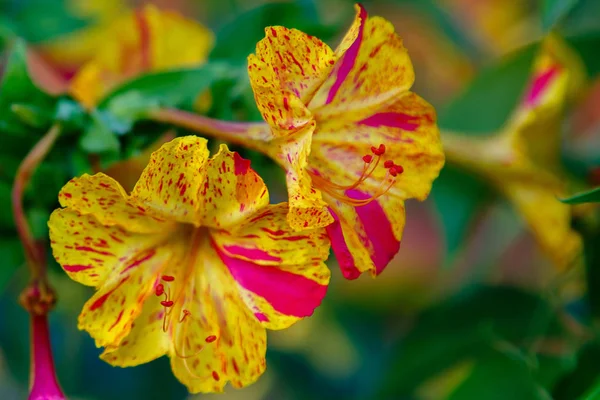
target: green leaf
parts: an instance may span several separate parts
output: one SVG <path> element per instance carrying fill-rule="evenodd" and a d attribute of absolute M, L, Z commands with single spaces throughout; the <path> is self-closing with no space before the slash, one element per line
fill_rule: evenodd
<path fill-rule="evenodd" d="M 29 123 L 23 123 L 22 115 L 15 114 L 11 106 L 18 103 L 20 107 L 29 107 L 30 110 L 35 110 L 36 115 L 46 114 L 53 115 L 55 100 L 50 96 L 46 94 L 36 87 L 29 75 L 27 64 L 27 50 L 25 42 L 20 39 L 16 39 L 13 45 L 0 86 L 0 128 L 4 131 L 22 134 L 26 134 L 30 132 L 31 128 Z"/>
<path fill-rule="evenodd" d="M 476 77 L 462 94 L 447 106 L 441 110 L 439 120 L 440 127 L 447 130 L 460 131 L 464 133 L 481 134 L 491 133 L 501 128 L 517 105 L 525 89 L 531 73 L 531 66 L 538 49 L 538 44 L 527 47 L 515 53 L 500 63 L 484 70 Z"/>
<path fill-rule="evenodd" d="M 490 199 L 491 190 L 487 184 L 478 178 L 450 165 L 446 165 L 433 186 L 431 196 L 438 212 L 444 235 L 449 262 L 464 243 L 472 223 L 474 215 L 478 212 L 483 204 Z"/>
<path fill-rule="evenodd" d="M 111 129 L 100 117 L 97 116 L 92 118 L 93 120 L 86 130 L 80 138 L 80 145 L 83 150 L 89 153 L 93 153 L 118 152 L 120 149 L 120 143 L 118 139 Z"/>
<path fill-rule="evenodd" d="M 597 187 L 588 191 L 582 192 L 565 199 L 560 199 L 561 202 L 568 204 L 594 203 L 600 202 L 600 187 Z"/>
<path fill-rule="evenodd" d="M 542 18 L 543 26 L 545 30 L 549 30 L 561 20 L 571 10 L 577 4 L 578 0 L 544 0 L 543 4 L 542 13 Z"/>
<path fill-rule="evenodd" d="M 325 41 L 334 35 L 337 31 L 337 27 L 323 26 L 316 18 L 317 10 L 312 2 L 283 2 L 279 3 L 269 3 L 249 10 L 237 16 L 224 25 L 218 30 L 216 44 L 210 56 L 211 59 L 228 60 L 244 64 L 248 55 L 255 52 L 256 45 L 264 36 L 266 27 L 275 25 L 298 29 L 317 37 Z M 351 18 L 353 10 L 349 7 L 347 16 Z"/>
<path fill-rule="evenodd" d="M 178 70 L 145 75 L 126 83 L 118 88 L 104 99 L 98 106 L 106 127 L 111 131 L 118 134 L 124 134 L 131 130 L 133 124 L 158 107 L 175 107 L 189 109 L 197 97 L 214 83 L 221 80 L 234 79 L 238 76 L 232 72 L 229 65 L 222 63 L 208 63 L 198 68 Z"/>
<path fill-rule="evenodd" d="M 18 239 L 11 237 L 0 237 L 0 259 L 2 260 L 2 264 L 0 267 L 0 290 L 4 289 L 12 276 L 15 272 L 24 262 L 24 256 L 21 243 Z"/>

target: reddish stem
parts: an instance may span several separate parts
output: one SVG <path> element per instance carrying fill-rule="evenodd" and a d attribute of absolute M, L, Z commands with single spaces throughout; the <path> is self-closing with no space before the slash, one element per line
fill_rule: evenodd
<path fill-rule="evenodd" d="M 30 400 L 56 400 L 65 398 L 58 384 L 55 371 L 50 343 L 47 314 L 55 303 L 56 299 L 54 292 L 47 282 L 45 256 L 42 246 L 38 246 L 31 232 L 23 207 L 23 195 L 32 175 L 54 144 L 60 133 L 60 128 L 55 124 L 48 132 L 30 151 L 20 164 L 15 177 L 11 195 L 13 214 L 18 234 L 24 248 L 28 266 L 31 274 L 30 283 L 21 294 L 20 302 L 30 315 L 31 323 L 31 347 Z"/>
<path fill-rule="evenodd" d="M 231 143 L 240 145 L 267 154 L 268 152 L 267 140 L 270 139 L 263 134 L 270 131 L 264 122 L 240 122 L 224 121 L 211 118 L 197 114 L 176 109 L 171 109 L 165 108 L 150 113 L 149 117 L 153 120 L 168 123 L 194 131 L 218 138 Z"/>
<path fill-rule="evenodd" d="M 57 379 L 55 372 L 52 352 L 50 342 L 47 315 L 35 315 L 31 314 L 31 370 L 30 374 L 31 380 L 31 384 L 29 400 L 58 400 L 65 399 Z"/>

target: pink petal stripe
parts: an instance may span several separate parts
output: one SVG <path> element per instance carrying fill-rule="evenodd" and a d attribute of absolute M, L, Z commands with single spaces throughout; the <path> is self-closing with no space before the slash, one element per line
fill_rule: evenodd
<path fill-rule="evenodd" d="M 382 113 L 378 113 L 371 116 L 360 121 L 359 124 L 374 127 L 379 127 L 384 126 L 398 128 L 407 131 L 415 131 L 419 124 L 419 118 L 417 117 L 401 113 L 393 112 L 386 112 Z"/>
<path fill-rule="evenodd" d="M 326 231 L 331 241 L 331 247 L 335 255 L 343 275 L 347 279 L 352 280 L 358 278 L 361 273 L 355 264 L 354 259 L 350 251 L 344 238 L 343 232 L 339 218 L 335 212 L 330 207 L 329 211 L 334 219 L 334 222 L 326 227 Z"/>
<path fill-rule="evenodd" d="M 557 74 L 559 72 L 559 68 L 556 64 L 547 70 L 537 75 L 534 79 L 525 97 L 525 105 L 528 107 L 532 107 L 536 106 L 543 92 Z"/>
<path fill-rule="evenodd" d="M 400 248 L 400 242 L 395 238 L 392 227 L 383 209 L 376 199 L 366 205 L 357 207 L 355 209 L 360 221 L 363 226 L 368 239 L 373 249 L 373 253 L 371 254 L 371 258 L 376 268 L 376 273 L 380 274 L 390 261 L 398 252 Z M 348 197 L 360 200 L 367 199 L 371 196 L 357 190 L 348 190 L 345 192 Z"/>
<path fill-rule="evenodd" d="M 361 22 L 356 40 L 352 44 L 343 55 L 341 59 L 332 73 L 332 74 L 336 74 L 336 79 L 330 90 L 325 104 L 330 104 L 339 90 L 342 84 L 355 65 L 356 60 L 363 38 L 364 25 L 367 17 L 367 13 L 363 6 L 359 4 L 360 10 L 359 17 L 361 18 Z"/>
<path fill-rule="evenodd" d="M 213 246 L 224 263 L 228 268 L 235 280 L 244 288 L 266 299 L 273 307 L 277 311 L 284 314 L 299 317 L 304 317 L 312 315 L 315 308 L 319 306 L 327 291 L 327 287 L 305 277 L 281 270 L 273 266 L 263 266 L 229 256 L 213 242 Z M 259 314 L 257 318 L 262 319 Z"/>

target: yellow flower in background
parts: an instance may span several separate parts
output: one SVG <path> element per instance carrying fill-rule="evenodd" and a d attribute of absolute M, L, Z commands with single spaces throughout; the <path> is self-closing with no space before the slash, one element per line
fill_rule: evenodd
<path fill-rule="evenodd" d="M 250 79 L 258 107 L 268 126 L 260 125 L 240 136 L 247 144 L 263 150 L 285 168 L 290 206 L 289 223 L 295 228 L 326 227 L 337 259 L 346 278 L 353 279 L 368 270 L 374 276 L 380 273 L 399 250 L 405 218 L 403 200 L 409 198 L 425 199 L 444 162 L 434 108 L 417 95 L 409 91 L 414 81 L 414 73 L 407 51 L 390 23 L 379 17 L 368 18 L 365 9 L 358 5 L 354 23 L 335 51 L 318 39 L 297 30 L 280 27 L 266 27 L 266 37 L 257 44 L 256 53 L 248 57 Z"/>
<path fill-rule="evenodd" d="M 324 262 L 328 255 L 329 244 L 324 230 L 293 231 L 286 222 L 288 204 L 269 205 L 268 191 L 262 180 L 250 167 L 250 163 L 223 145 L 217 154 L 209 159 L 205 138 L 182 137 L 165 144 L 154 154 L 130 196 L 114 179 L 102 174 L 72 179 L 59 193 L 62 208 L 55 211 L 49 221 L 50 235 L 54 256 L 71 278 L 83 284 L 96 287 L 96 293 L 85 305 L 79 317 L 79 328 L 88 331 L 98 346 L 105 348 L 101 358 L 115 366 L 133 366 L 148 362 L 165 354 L 169 356 L 174 374 L 192 392 L 219 392 L 229 380 L 237 388 L 255 381 L 265 370 L 266 329 L 284 329 L 300 319 L 311 315 L 325 295 L 330 274 Z"/>
<path fill-rule="evenodd" d="M 174 12 L 161 10 L 153 6 L 146 6 L 136 11 L 128 12 L 110 24 L 95 26 L 82 32 L 76 32 L 43 47 L 42 51 L 53 59 L 63 64 L 72 60 L 78 67 L 70 85 L 70 93 L 85 106 L 92 109 L 109 91 L 127 80 L 148 72 L 155 72 L 178 68 L 197 66 L 205 61 L 213 45 L 214 39 L 213 33 L 197 22 L 185 18 Z"/>
<path fill-rule="evenodd" d="M 545 43 L 534 65 L 531 81 L 520 104 L 502 129 L 494 135 L 485 137 L 469 136 L 446 132 L 442 136 L 447 159 L 484 177 L 492 183 L 510 200 L 529 226 L 538 243 L 560 270 L 564 270 L 575 262 L 581 251 L 581 238 L 571 227 L 571 206 L 561 203 L 557 198 L 566 197 L 566 180 L 560 164 L 560 136 L 562 112 L 569 93 L 580 77 L 577 64 L 563 44 L 551 37 Z"/>

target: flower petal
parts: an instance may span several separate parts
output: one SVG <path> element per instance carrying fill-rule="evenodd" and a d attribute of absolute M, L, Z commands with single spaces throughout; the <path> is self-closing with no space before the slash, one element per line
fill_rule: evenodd
<path fill-rule="evenodd" d="M 324 196 L 332 206 L 331 212 L 334 217 L 335 222 L 326 228 L 331 241 L 332 248 L 345 278 L 350 279 L 356 279 L 363 272 L 370 271 L 373 276 L 380 274 L 399 250 L 405 220 L 404 205 L 402 201 L 389 196 L 383 196 L 363 206 L 355 207 L 349 205 Z M 345 192 L 348 197 L 356 199 L 366 199 L 370 196 L 355 189 Z"/>
<path fill-rule="evenodd" d="M 169 235 L 173 229 L 163 229 L 160 235 L 142 235 L 129 232 L 120 226 L 103 226 L 99 220 L 92 215 L 82 215 L 70 209 L 58 209 L 53 212 L 48 223 L 51 243 L 54 257 L 72 279 L 88 286 L 98 286 L 104 283 L 117 270 L 119 265 L 126 264 L 132 257 L 161 240 L 161 235 Z"/>
<path fill-rule="evenodd" d="M 144 207 L 165 218 L 198 225 L 202 218 L 199 207 L 200 201 L 199 194 L 205 180 L 208 151 L 205 139 L 194 136 L 175 138 L 170 142 L 165 144 L 153 154 L 148 165 L 142 174 L 132 193 L 132 199 Z"/>
<path fill-rule="evenodd" d="M 321 41 L 298 30 L 281 27 L 269 27 L 265 29 L 266 37 L 259 42 L 256 47 L 256 55 L 252 54 L 248 59 L 248 70 L 257 105 L 266 122 L 272 125 L 276 136 L 283 136 L 292 132 L 308 123 L 312 117 L 310 112 L 305 106 L 321 83 L 329 73 L 335 61 L 333 53 L 329 47 Z"/>
<path fill-rule="evenodd" d="M 123 367 L 134 366 L 149 362 L 166 354 L 171 347 L 171 340 L 170 335 L 163 331 L 163 319 L 164 309 L 160 304 L 161 298 L 154 296 L 150 296 L 144 302 L 142 308 L 142 312 L 136 317 L 129 333 L 116 347 L 107 347 L 100 357 L 111 365 Z"/>
<path fill-rule="evenodd" d="M 269 204 L 269 194 L 267 188 L 262 179 L 250 166 L 250 160 L 243 159 L 238 153 L 229 151 L 226 145 L 221 145 L 220 150 L 217 154 L 208 160 L 206 167 L 206 180 L 200 194 L 202 203 L 203 215 L 202 225 L 215 228 L 232 227 L 246 216 Z"/>
<path fill-rule="evenodd" d="M 170 235 L 157 238 L 158 235 L 143 235 L 152 237 L 141 237 L 135 238 L 139 244 L 136 252 L 129 246 L 129 253 L 115 259 L 110 267 L 112 271 L 94 295 L 84 306 L 79 318 L 78 328 L 88 332 L 95 340 L 97 347 L 113 347 L 119 345 L 131 330 L 133 321 L 141 313 L 144 302 L 152 295 L 156 280 L 161 272 L 169 265 L 177 265 L 182 263 L 184 259 L 186 242 L 182 234 Z M 149 244 L 150 239 L 155 243 Z"/>
<path fill-rule="evenodd" d="M 93 107 L 109 91 L 126 80 L 146 72 L 194 66 L 199 64 L 205 60 L 214 40 L 213 34 L 197 22 L 185 19 L 174 12 L 162 11 L 153 6 L 147 6 L 137 12 L 126 15 L 107 27 L 100 47 L 95 49 L 94 57 L 81 68 L 73 79 L 71 93 L 88 108 Z"/>
<path fill-rule="evenodd" d="M 391 23 L 380 17 L 367 18 L 367 14 L 362 6 L 357 5 L 357 13 L 355 22 L 339 50 L 344 50 L 351 38 L 356 38 L 337 61 L 327 80 L 321 86 L 309 104 L 309 108 L 319 121 L 351 112 L 359 118 L 368 116 L 374 111 L 410 89 L 414 81 L 414 71 L 407 51 Z M 356 20 L 361 20 L 358 28 Z"/>
<path fill-rule="evenodd" d="M 286 203 L 270 206 L 251 217 L 232 234 L 216 233 L 212 235 L 216 250 L 236 281 L 245 303 L 263 325 L 269 329 L 284 329 L 304 317 L 310 316 L 325 296 L 330 276 L 329 270 L 324 263 L 329 254 L 329 241 L 324 230 L 316 229 L 297 232 L 290 228 L 286 220 L 288 208 Z"/>
<path fill-rule="evenodd" d="M 423 200 L 428 196 L 433 182 L 444 164 L 444 155 L 436 122 L 435 112 L 432 106 L 417 95 L 409 92 L 393 104 L 364 119 L 354 122 L 331 120 L 320 125 L 318 134 L 314 135 L 311 155 L 309 159 L 309 166 L 321 176 L 331 182 L 342 185 L 351 185 L 360 177 L 364 170 L 363 154 L 371 154 L 371 146 L 385 145 L 386 149 L 383 160 L 392 160 L 403 167 L 404 172 L 395 179 L 395 183 L 386 195 L 391 195 L 402 199 L 415 198 Z M 386 177 L 387 171 L 381 162 L 369 177 L 359 186 L 361 190 L 372 194 L 387 185 Z"/>
<path fill-rule="evenodd" d="M 112 178 L 102 173 L 98 173 L 92 176 L 85 174 L 78 178 L 71 179 L 61 190 L 59 194 L 59 201 L 61 205 L 84 215 L 91 214 L 95 216 L 102 225 L 110 226 L 119 225 L 131 232 L 146 233 L 159 232 L 170 227 L 172 223 L 161 218 L 158 214 L 146 209 L 128 197 L 121 185 Z"/>
<path fill-rule="evenodd" d="M 281 141 L 275 145 L 276 150 L 274 155 L 286 171 L 286 179 L 289 201 L 288 223 L 295 229 L 299 230 L 323 227 L 329 225 L 333 220 L 319 191 L 314 188 L 310 177 L 306 171 L 307 163 L 307 158 L 311 152 L 312 134 L 315 128 L 315 124 L 313 120 L 305 129 L 291 137 Z"/>
<path fill-rule="evenodd" d="M 554 186 L 545 181 L 540 182 L 503 180 L 502 189 L 512 201 L 519 212 L 527 222 L 531 231 L 540 245 L 560 271 L 564 271 L 571 267 L 577 262 L 577 258 L 581 257 L 582 247 L 581 237 L 571 227 L 571 213 L 572 207 L 556 200 L 564 194 L 557 181 Z"/>
<path fill-rule="evenodd" d="M 221 392 L 228 381 L 235 387 L 242 387 L 254 382 L 265 370 L 266 336 L 265 330 L 247 308 L 240 297 L 239 292 L 231 275 L 212 247 L 207 234 L 198 242 L 199 264 L 192 267 L 192 272 L 181 292 L 181 298 L 176 303 L 175 313 L 170 330 L 173 338 L 173 346 L 170 351 L 171 365 L 175 375 L 192 393 L 203 392 Z M 190 314 L 185 318 L 184 309 Z"/>

